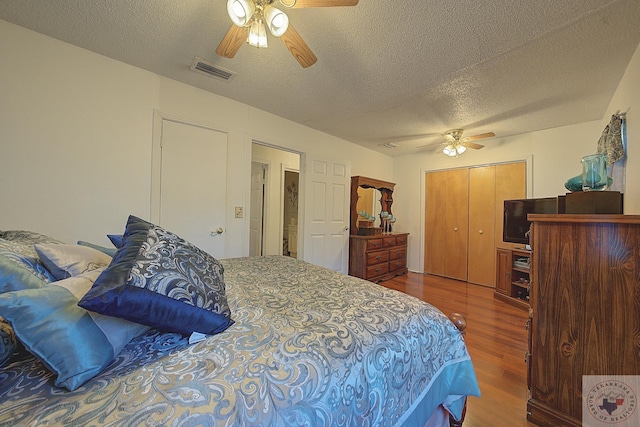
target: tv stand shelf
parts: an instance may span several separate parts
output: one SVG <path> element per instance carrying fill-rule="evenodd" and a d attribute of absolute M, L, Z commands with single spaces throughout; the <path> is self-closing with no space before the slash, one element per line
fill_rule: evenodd
<path fill-rule="evenodd" d="M 530 270 L 529 265 L 531 254 L 528 250 L 517 249 L 497 248 L 496 289 L 494 293 L 494 297 L 517 307 L 528 310 L 529 305 Z"/>

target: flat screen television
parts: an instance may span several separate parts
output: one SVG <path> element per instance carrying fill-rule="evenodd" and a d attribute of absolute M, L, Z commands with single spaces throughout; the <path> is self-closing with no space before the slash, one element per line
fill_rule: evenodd
<path fill-rule="evenodd" d="M 548 198 L 504 200 L 503 233 L 503 242 L 529 244 L 528 233 L 530 227 L 530 223 L 527 218 L 527 214 L 553 214 L 557 213 L 557 197 L 552 197 Z"/>

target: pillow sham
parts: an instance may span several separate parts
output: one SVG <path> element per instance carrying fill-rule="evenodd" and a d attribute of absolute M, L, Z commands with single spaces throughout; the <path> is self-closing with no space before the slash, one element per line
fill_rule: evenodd
<path fill-rule="evenodd" d="M 110 264 L 113 258 L 98 250 L 87 246 L 68 244 L 36 244 L 34 246 L 40 260 L 53 276 L 58 280 L 62 280 L 101 267 L 105 267 Z"/>
<path fill-rule="evenodd" d="M 31 231 L 25 230 L 7 230 L 0 232 L 0 238 L 6 240 L 12 241 L 31 246 L 37 243 L 64 243 L 47 235 Z"/>
<path fill-rule="evenodd" d="M 11 358 L 17 347 L 17 342 L 15 334 L 10 324 L 4 319 L 0 316 L 0 368 L 2 368 L 9 358 Z"/>
<path fill-rule="evenodd" d="M 120 317 L 131 321 L 148 325 L 166 331 L 190 335 L 193 331 L 209 335 L 221 332 L 233 323 L 227 300 L 222 265 L 210 255 L 171 232 L 134 216 L 129 216 L 121 247 L 110 264 L 79 303 L 81 307 L 110 316 Z"/>
<path fill-rule="evenodd" d="M 12 326 L 18 339 L 26 349 L 40 359 L 56 376 L 55 385 L 73 391 L 98 374 L 111 362 L 130 340 L 147 331 L 149 327 L 124 320 L 90 312 L 78 306 L 78 300 L 91 286 L 95 280 L 105 269 L 101 268 L 50 284 L 42 288 L 17 291 L 0 294 L 0 316 L 4 317 Z"/>

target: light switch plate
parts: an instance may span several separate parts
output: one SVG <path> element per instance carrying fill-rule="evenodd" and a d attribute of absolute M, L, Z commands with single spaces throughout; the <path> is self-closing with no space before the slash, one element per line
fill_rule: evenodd
<path fill-rule="evenodd" d="M 235 218 L 243 218 L 243 207 L 235 207 Z"/>

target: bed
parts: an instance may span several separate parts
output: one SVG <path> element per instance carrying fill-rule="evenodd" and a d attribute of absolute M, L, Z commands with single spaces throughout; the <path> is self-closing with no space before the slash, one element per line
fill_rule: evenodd
<path fill-rule="evenodd" d="M 0 368 L 0 425 L 225 426 L 444 426 L 463 417 L 466 397 L 480 394 L 472 364 L 461 333 L 448 318 L 432 306 L 410 296 L 289 257 L 269 256 L 218 260 L 231 319 L 224 329 L 191 344 L 200 335 L 172 332 L 145 325 L 128 334 L 133 336 L 104 366 L 72 387 L 60 387 L 62 373 L 51 369 L 49 358 L 57 357 L 24 350 L 29 344 L 19 344 Z M 20 318 L 8 306 L 24 303 L 16 295 L 42 292 L 42 288 L 15 291 L 17 278 L 26 276 L 15 272 L 18 261 L 47 288 L 74 277 L 74 272 L 65 272 L 69 279 L 59 279 L 40 263 L 42 254 L 31 250 L 34 244 L 49 248 L 61 243 L 33 233 L 0 234 L 0 271 L 9 264 L 13 277 L 0 283 L 6 293 L 0 294 L 0 317 L 15 319 L 12 326 L 18 326 Z M 117 260 L 122 248 L 101 251 L 110 258 L 94 264 L 98 273 L 85 265 L 81 275 L 93 274 L 92 285 Z M 23 339 L 16 328 L 17 343 Z"/>

